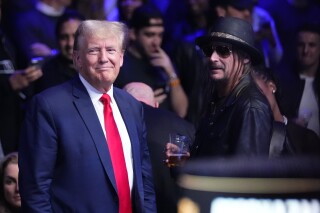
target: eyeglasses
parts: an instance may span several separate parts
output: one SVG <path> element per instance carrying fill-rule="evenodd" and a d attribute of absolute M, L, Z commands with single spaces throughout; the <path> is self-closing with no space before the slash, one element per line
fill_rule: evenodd
<path fill-rule="evenodd" d="M 204 47 L 202 50 L 205 56 L 207 57 L 211 57 L 211 55 L 212 55 L 215 50 L 219 56 L 219 57 L 226 58 L 230 56 L 232 52 L 232 50 L 230 46 L 220 45 L 209 45 L 211 46 Z"/>

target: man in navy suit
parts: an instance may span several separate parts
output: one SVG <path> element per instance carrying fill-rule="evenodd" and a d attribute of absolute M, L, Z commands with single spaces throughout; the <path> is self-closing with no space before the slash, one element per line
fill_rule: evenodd
<path fill-rule="evenodd" d="M 106 93 L 111 97 L 111 106 L 117 128 L 119 132 L 122 144 L 129 184 L 132 212 L 156 212 L 155 195 L 153 187 L 152 172 L 146 138 L 146 129 L 143 117 L 143 106 L 127 93 L 112 86 L 123 63 L 123 56 L 127 37 L 125 25 L 118 22 L 112 22 L 92 20 L 82 22 L 76 33 L 73 57 L 74 64 L 79 72 L 79 76 L 65 83 L 44 91 L 34 97 L 27 112 L 19 148 L 19 166 L 20 170 L 19 181 L 23 212 L 75 212 L 114 213 L 119 212 L 119 205 L 122 201 L 119 197 L 114 170 L 111 160 L 111 155 L 106 138 L 104 123 L 103 105 L 100 100 L 101 96 Z"/>

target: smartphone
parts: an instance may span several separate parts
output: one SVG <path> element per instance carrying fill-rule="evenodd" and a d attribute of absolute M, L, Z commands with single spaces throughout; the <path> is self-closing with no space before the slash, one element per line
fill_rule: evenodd
<path fill-rule="evenodd" d="M 44 59 L 43 57 L 35 57 L 31 59 L 29 65 L 32 66 L 32 65 L 35 66 L 40 66 L 40 68 L 42 64 Z"/>

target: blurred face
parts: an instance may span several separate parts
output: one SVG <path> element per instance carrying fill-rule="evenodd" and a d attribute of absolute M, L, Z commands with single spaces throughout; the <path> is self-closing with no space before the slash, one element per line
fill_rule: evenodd
<path fill-rule="evenodd" d="M 297 54 L 299 63 L 304 67 L 306 67 L 317 66 L 319 62 L 320 58 L 320 35 L 316 33 L 310 32 L 299 32 L 298 35 Z"/>
<path fill-rule="evenodd" d="M 164 27 L 162 26 L 153 26 L 149 27 L 145 27 L 141 29 L 136 33 L 135 40 L 142 50 L 147 57 L 151 57 L 152 53 L 158 52 L 158 50 L 160 47 L 161 46 L 164 32 Z"/>
<path fill-rule="evenodd" d="M 67 58 L 67 59 L 72 60 L 73 49 L 74 41 L 74 36 L 77 29 L 80 24 L 80 20 L 79 20 L 71 19 L 73 20 L 69 20 L 62 25 L 61 28 L 58 43 L 59 41 L 59 47 L 62 55 Z"/>
<path fill-rule="evenodd" d="M 19 171 L 18 164 L 10 163 L 9 163 L 4 172 L 4 183 L 3 181 L 4 187 L 4 196 L 6 201 L 12 206 L 16 208 L 22 207 L 21 206 L 21 200 L 19 192 L 18 181 L 18 175 Z"/>
<path fill-rule="evenodd" d="M 228 6 L 226 9 L 226 16 L 229 16 L 239 18 L 245 20 L 250 23 L 252 23 L 252 8 L 240 9 L 234 8 L 236 7 Z"/>
<path fill-rule="evenodd" d="M 56 0 L 56 2 L 62 6 L 67 7 L 65 6 L 69 6 L 72 2 L 72 0 Z"/>
<path fill-rule="evenodd" d="M 94 36 L 83 38 L 85 37 L 80 38 L 79 44 L 79 50 L 75 51 L 74 52 L 73 60 L 77 68 L 82 76 L 94 87 L 98 90 L 102 92 L 107 92 L 115 80 L 119 73 L 120 68 L 123 63 L 123 52 L 121 49 L 120 41 L 114 36 L 104 37 L 93 35 Z"/>
<path fill-rule="evenodd" d="M 209 5 L 209 4 L 208 0 L 187 0 L 187 3 L 189 7 L 193 14 L 199 14 L 203 13 L 208 9 Z"/>
<path fill-rule="evenodd" d="M 143 1 L 141 0 L 120 0 L 120 9 L 122 12 L 124 16 L 125 20 L 126 21 L 130 20 L 134 11 L 137 7 L 140 7 L 143 3 Z"/>

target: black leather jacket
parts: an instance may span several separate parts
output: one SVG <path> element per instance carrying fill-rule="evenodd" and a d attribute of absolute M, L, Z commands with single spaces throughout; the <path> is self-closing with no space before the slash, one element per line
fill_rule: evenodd
<path fill-rule="evenodd" d="M 230 156 L 264 156 L 268 157 L 270 141 L 272 133 L 272 129 L 273 117 L 271 109 L 266 98 L 258 88 L 251 76 L 249 74 L 244 76 L 244 77 L 234 89 L 229 96 L 228 95 L 218 107 L 217 104 L 213 104 L 212 109 L 202 121 L 197 132 L 195 142 L 191 150 L 191 158 L 221 156 L 225 157 Z"/>

